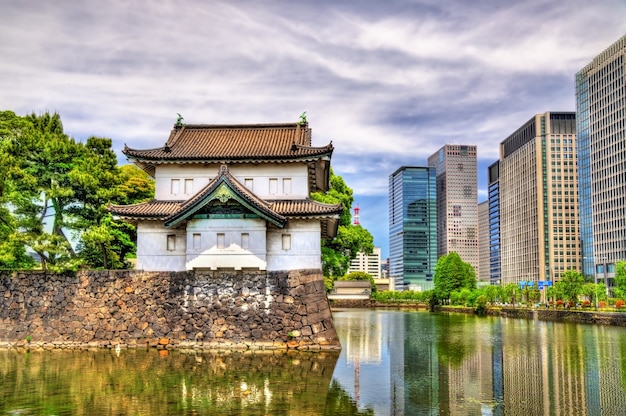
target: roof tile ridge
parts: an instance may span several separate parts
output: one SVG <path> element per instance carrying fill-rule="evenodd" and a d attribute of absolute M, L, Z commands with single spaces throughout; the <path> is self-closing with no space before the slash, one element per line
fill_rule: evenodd
<path fill-rule="evenodd" d="M 146 205 L 158 202 L 181 202 L 179 201 L 169 201 L 158 200 L 154 198 L 147 201 L 139 202 L 131 204 L 123 204 L 125 205 L 119 204 L 109 203 L 108 207 L 134 207 L 139 206 Z"/>
<path fill-rule="evenodd" d="M 162 149 L 167 152 L 170 148 L 174 146 L 181 136 L 186 129 L 188 125 L 183 125 L 181 126 L 175 126 L 170 133 L 170 135 L 164 146 L 159 149 Z"/>
<path fill-rule="evenodd" d="M 230 123 L 224 124 L 186 124 L 183 126 L 192 129 L 240 129 L 263 128 L 272 128 L 283 127 L 296 128 L 298 124 L 293 122 L 283 122 L 281 123 L 261 123 L 239 124 Z"/>

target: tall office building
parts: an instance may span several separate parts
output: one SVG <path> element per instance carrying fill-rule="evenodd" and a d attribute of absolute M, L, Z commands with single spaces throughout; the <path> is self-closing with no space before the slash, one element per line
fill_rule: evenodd
<path fill-rule="evenodd" d="M 490 283 L 496 285 L 501 284 L 500 257 L 500 209 L 499 186 L 499 160 L 488 167 L 488 191 L 489 213 L 489 247 L 490 251 L 489 256 L 489 269 Z"/>
<path fill-rule="evenodd" d="M 549 112 L 535 116 L 500 143 L 500 154 L 498 188 L 500 226 L 500 262 L 502 283 L 516 283 L 522 281 L 557 281 L 565 270 L 580 268 L 580 250 L 577 201 L 578 195 L 577 178 L 575 112 Z"/>
<path fill-rule="evenodd" d="M 479 266 L 480 274 L 476 275 L 478 282 L 490 282 L 490 245 L 489 212 L 489 200 L 478 204 L 478 211 L 479 257 Z"/>
<path fill-rule="evenodd" d="M 407 289 L 421 291 L 433 289 L 434 285 L 433 279 L 435 266 L 437 261 L 437 221 L 436 198 L 436 172 L 434 168 L 424 167 L 403 166 L 389 176 L 389 236 L 390 240 L 389 267 L 389 278 L 394 280 L 396 290 L 403 290 Z"/>
<path fill-rule="evenodd" d="M 576 75 L 576 91 L 578 143 L 580 224 L 582 243 L 584 274 L 605 280 L 610 285 L 615 273 L 615 265 L 617 261 L 626 260 L 626 35 L 596 57 Z"/>
<path fill-rule="evenodd" d="M 453 145 L 447 144 L 428 158 L 428 165 L 436 168 L 437 187 L 438 232 L 437 257 L 453 252 L 457 252 L 464 262 L 470 263 L 475 270 L 476 276 L 480 276 L 479 263 L 478 229 L 477 174 L 477 150 L 475 145 Z"/>

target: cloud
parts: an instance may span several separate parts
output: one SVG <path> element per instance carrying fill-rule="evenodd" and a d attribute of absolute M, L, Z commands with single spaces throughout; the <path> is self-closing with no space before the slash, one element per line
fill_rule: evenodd
<path fill-rule="evenodd" d="M 118 153 L 125 143 L 136 148 L 159 146 L 166 140 L 178 112 L 190 123 L 247 123 L 297 121 L 300 113 L 306 110 L 316 144 L 334 143 L 333 167 L 355 191 L 355 195 L 377 209 L 361 205 L 364 225 L 375 215 L 377 245 L 385 246 L 387 237 L 379 226 L 387 221 L 385 210 L 389 175 L 402 165 L 425 165 L 427 157 L 446 143 L 462 143 L 478 145 L 480 195 L 485 195 L 486 167 L 498 158 L 498 144 L 536 113 L 574 110 L 574 73 L 626 32 L 626 4 L 621 0 L 582 1 L 408 0 L 341 2 L 238 1 L 134 2 L 69 1 L 43 2 L 28 0 L 0 5 L 0 108 L 21 113 L 59 111 L 67 133 L 81 140 L 93 135 L 111 137 Z"/>

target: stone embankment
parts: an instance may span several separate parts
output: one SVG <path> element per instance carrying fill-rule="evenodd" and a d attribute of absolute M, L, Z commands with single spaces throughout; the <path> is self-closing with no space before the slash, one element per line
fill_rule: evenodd
<path fill-rule="evenodd" d="M 73 274 L 58 274 L 42 272 L 17 272 L 0 274 L 0 347 L 32 345 L 43 347 L 117 347 L 148 346 L 162 348 L 245 349 L 341 349 L 335 329 L 320 270 L 307 270 L 276 272 L 253 271 L 151 272 L 127 271 L 86 271 Z"/>

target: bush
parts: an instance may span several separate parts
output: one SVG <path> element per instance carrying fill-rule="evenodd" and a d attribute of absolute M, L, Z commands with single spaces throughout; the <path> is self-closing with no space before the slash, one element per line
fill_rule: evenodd
<path fill-rule="evenodd" d="M 591 302 L 588 300 L 584 300 L 582 304 L 582 307 L 585 308 L 589 308 L 591 306 Z"/>
<path fill-rule="evenodd" d="M 600 301 L 598 305 L 599 308 L 605 308 L 607 307 L 607 303 L 604 301 Z"/>
<path fill-rule="evenodd" d="M 620 309 L 624 307 L 625 303 L 624 301 L 620 299 L 621 300 L 617 300 L 615 305 L 616 307 L 616 309 Z"/>
<path fill-rule="evenodd" d="M 484 315 L 487 309 L 487 304 L 488 298 L 484 295 L 480 295 L 478 296 L 477 296 L 474 302 L 475 306 L 475 313 L 479 315 Z"/>
<path fill-rule="evenodd" d="M 559 300 L 556 301 L 556 306 L 559 307 L 563 307 L 564 303 L 564 301 L 559 299 Z"/>

